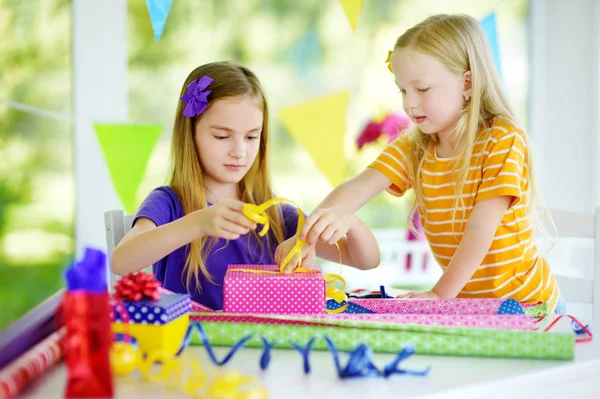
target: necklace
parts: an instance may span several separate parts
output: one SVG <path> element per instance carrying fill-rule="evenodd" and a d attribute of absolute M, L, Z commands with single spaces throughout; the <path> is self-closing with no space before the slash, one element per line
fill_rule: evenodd
<path fill-rule="evenodd" d="M 216 201 L 213 203 L 215 204 L 219 203 L 219 199 L 208 187 L 204 186 L 205 189 L 213 196 Z"/>

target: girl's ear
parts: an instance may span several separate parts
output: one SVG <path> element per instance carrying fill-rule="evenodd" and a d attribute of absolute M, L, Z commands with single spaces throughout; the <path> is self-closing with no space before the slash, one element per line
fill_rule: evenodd
<path fill-rule="evenodd" d="M 471 97 L 471 71 L 465 71 L 463 75 L 463 97 Z"/>

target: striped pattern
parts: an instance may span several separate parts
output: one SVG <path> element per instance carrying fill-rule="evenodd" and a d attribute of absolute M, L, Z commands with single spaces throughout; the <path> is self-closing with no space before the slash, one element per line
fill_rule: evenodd
<path fill-rule="evenodd" d="M 457 208 L 453 219 L 453 209 L 455 197 L 450 170 L 451 160 L 438 158 L 433 148 L 427 153 L 421 177 L 425 208 L 425 212 L 421 209 L 421 222 L 435 257 L 443 270 L 447 267 L 457 248 L 466 227 L 466 223 L 476 202 L 504 195 L 515 197 L 496 232 L 494 240 L 482 263 L 460 293 L 459 298 L 511 298 L 524 303 L 548 302 L 553 310 L 560 293 L 557 284 L 546 261 L 539 253 L 534 240 L 534 233 L 530 219 L 527 192 L 529 186 L 528 153 L 524 133 L 506 118 L 495 117 L 490 128 L 480 132 L 475 144 L 468 174 L 463 190 L 464 204 Z M 409 149 L 409 136 L 405 135 L 389 145 L 385 150 L 370 166 L 387 176 L 393 183 L 387 190 L 394 195 L 401 195 L 411 187 L 405 166 Z"/>
<path fill-rule="evenodd" d="M 13 361 L 0 371 L 0 399 L 7 399 L 16 397 L 62 359 L 65 351 L 65 345 L 66 327 L 62 327 L 34 346 L 18 358 Z"/>

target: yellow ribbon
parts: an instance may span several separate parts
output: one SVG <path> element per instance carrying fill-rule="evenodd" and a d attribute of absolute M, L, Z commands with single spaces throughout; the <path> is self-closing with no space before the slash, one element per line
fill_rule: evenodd
<path fill-rule="evenodd" d="M 268 399 L 268 392 L 263 386 L 251 386 L 257 382 L 255 378 L 235 370 L 229 370 L 223 373 L 213 375 L 209 377 L 196 359 L 186 363 L 175 356 L 167 357 L 159 351 L 152 351 L 144 360 L 139 350 L 129 343 L 123 342 L 115 342 L 111 350 L 111 366 L 115 375 L 125 376 L 138 369 L 145 380 L 153 382 L 166 382 L 171 388 L 180 389 L 190 396 L 208 397 L 214 399 Z M 152 372 L 152 366 L 160 360 L 162 362 L 157 371 Z"/>
<path fill-rule="evenodd" d="M 297 208 L 298 214 L 298 223 L 296 231 L 296 242 L 294 246 L 281 263 L 279 272 L 248 269 L 233 269 L 228 271 L 239 271 L 264 274 L 283 274 L 286 265 L 296 256 L 298 257 L 298 264 L 292 272 L 315 272 L 314 270 L 302 267 L 302 255 L 301 250 L 306 245 L 306 241 L 299 238 L 305 219 L 304 214 L 299 206 L 293 201 L 282 198 L 276 198 L 267 201 L 260 205 L 250 204 L 245 204 L 242 211 L 245 216 L 252 221 L 258 224 L 262 224 L 263 228 L 258 235 L 263 236 L 269 231 L 269 218 L 266 212 L 268 208 L 276 204 L 287 203 L 291 204 Z M 328 274 L 324 276 L 326 284 L 326 297 L 333 299 L 339 303 L 346 302 L 342 306 L 333 310 L 326 309 L 326 312 L 334 314 L 343 312 L 348 306 L 348 299 L 345 292 L 346 284 L 345 280 L 341 277 L 342 269 L 342 262 L 341 251 L 337 242 L 335 244 L 338 250 L 339 256 L 340 274 Z M 338 281 L 342 284 L 342 289 L 339 289 L 333 285 Z"/>

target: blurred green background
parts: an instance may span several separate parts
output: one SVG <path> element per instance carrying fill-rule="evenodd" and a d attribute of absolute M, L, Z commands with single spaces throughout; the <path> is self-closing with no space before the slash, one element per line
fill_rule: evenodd
<path fill-rule="evenodd" d="M 130 120 L 161 123 L 171 127 L 181 84 L 191 70 L 202 63 L 219 60 L 232 60 L 247 65 L 257 73 L 267 93 L 271 109 L 273 178 L 278 195 L 295 200 L 308 212 L 332 189 L 310 157 L 283 128 L 277 117 L 278 110 L 338 90 L 351 90 L 352 97 L 348 112 L 346 146 L 349 178 L 363 169 L 382 149 L 382 145 L 373 145 L 358 153 L 354 141 L 367 120 L 381 113 L 401 110 L 401 99 L 384 62 L 398 35 L 427 16 L 436 13 L 467 12 L 480 20 L 492 11 L 497 13 L 504 80 L 508 94 L 522 123 L 527 123 L 527 0 L 456 0 L 451 3 L 441 0 L 365 0 L 356 31 L 352 34 L 337 0 L 174 0 L 162 38 L 155 43 L 145 0 L 128 0 L 128 35 Z M 62 271 L 73 260 L 75 195 L 72 146 L 73 128 L 69 120 L 72 110 L 71 2 L 66 0 L 0 0 L 0 330 L 63 286 Z M 359 215 L 372 227 L 404 227 L 408 208 L 407 199 L 398 199 L 382 194 L 360 211 Z M 170 134 L 163 134 L 153 153 L 137 198 L 139 202 L 155 187 L 164 183 L 167 171 Z M 26 104 L 46 111 L 17 110 L 10 101 Z"/>

